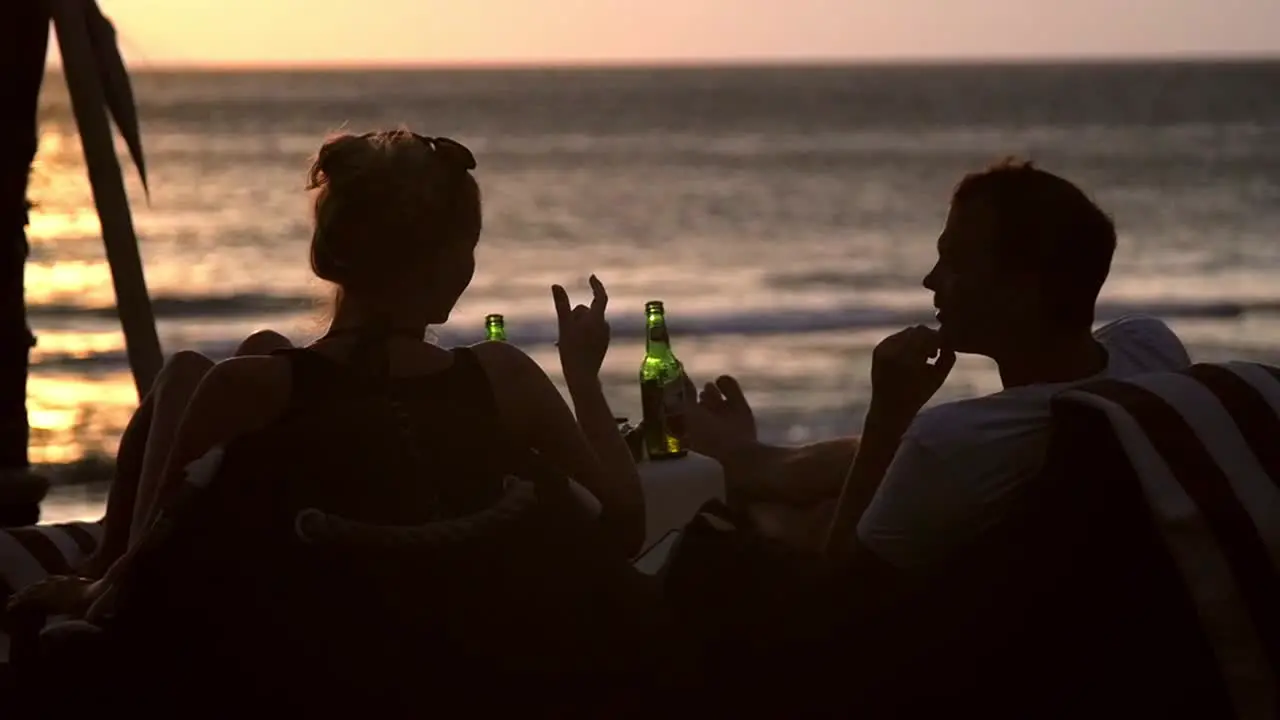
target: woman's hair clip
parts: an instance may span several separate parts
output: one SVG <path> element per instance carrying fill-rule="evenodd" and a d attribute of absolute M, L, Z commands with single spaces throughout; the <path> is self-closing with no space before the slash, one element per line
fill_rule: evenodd
<path fill-rule="evenodd" d="M 453 166 L 465 171 L 470 171 L 476 169 L 477 163 L 473 153 L 464 145 L 450 138 L 444 137 L 427 137 L 414 133 L 414 137 L 424 144 L 434 153 Z"/>

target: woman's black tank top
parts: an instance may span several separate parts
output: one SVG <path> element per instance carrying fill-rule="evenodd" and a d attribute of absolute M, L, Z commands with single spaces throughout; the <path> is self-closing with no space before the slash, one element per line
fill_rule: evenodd
<path fill-rule="evenodd" d="M 284 351 L 291 364 L 292 386 L 288 409 L 275 425 L 290 436 L 287 461 L 294 469 L 283 484 L 281 501 L 289 508 L 312 507 L 354 520 L 389 525 L 411 524 L 474 513 L 494 503 L 501 494 L 504 476 L 517 470 L 520 451 L 501 421 L 490 383 L 474 352 L 469 347 L 452 350 L 454 361 L 448 368 L 427 375 L 384 379 L 374 384 L 349 367 L 307 348 Z"/>

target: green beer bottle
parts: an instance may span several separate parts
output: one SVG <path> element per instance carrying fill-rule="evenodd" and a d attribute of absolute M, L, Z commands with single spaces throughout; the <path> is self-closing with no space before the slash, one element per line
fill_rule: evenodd
<path fill-rule="evenodd" d="M 506 342 L 507 340 L 503 315 L 499 314 L 490 314 L 485 317 L 486 341 Z"/>
<path fill-rule="evenodd" d="M 672 352 L 665 320 L 663 302 L 651 301 L 645 305 L 646 321 L 646 350 L 640 373 L 644 441 L 646 453 L 651 460 L 673 459 L 685 456 L 687 452 L 683 412 L 684 368 Z"/>

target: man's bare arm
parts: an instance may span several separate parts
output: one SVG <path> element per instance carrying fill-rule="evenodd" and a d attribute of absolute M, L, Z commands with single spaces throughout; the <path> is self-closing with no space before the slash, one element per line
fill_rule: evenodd
<path fill-rule="evenodd" d="M 825 550 L 828 554 L 840 555 L 850 547 L 848 542 L 864 512 L 870 504 L 885 476 L 900 445 L 909 421 L 876 422 L 870 413 L 864 435 L 865 440 L 842 485 L 825 542 Z"/>

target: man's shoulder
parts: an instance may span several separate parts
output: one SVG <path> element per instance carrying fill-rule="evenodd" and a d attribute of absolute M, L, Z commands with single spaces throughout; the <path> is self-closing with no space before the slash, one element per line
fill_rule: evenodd
<path fill-rule="evenodd" d="M 953 547 L 968 542 L 1001 517 L 1011 488 L 1036 472 L 1044 454 L 1050 417 L 1048 396 L 1037 392 L 1005 392 L 935 405 L 918 414 L 876 494 L 859 523 L 857 533 L 861 542 L 879 557 L 901 568 L 926 566 L 946 556 Z"/>
<path fill-rule="evenodd" d="M 1095 338 L 1111 351 L 1120 354 L 1125 362 L 1111 370 L 1120 374 L 1155 371 L 1180 370 L 1191 364 L 1189 353 L 1174 331 L 1161 319 L 1146 315 L 1128 315 L 1105 325 L 1095 332 Z"/>
<path fill-rule="evenodd" d="M 906 436 L 917 445 L 930 450 L 949 453 L 957 448 L 982 447 L 1020 437 L 1045 427 L 1049 421 L 1052 391 L 1031 387 L 1019 388 L 1017 392 L 1003 391 L 989 395 L 944 403 L 926 409 L 918 413 Z"/>
<path fill-rule="evenodd" d="M 1154 316 L 1142 314 L 1128 314 L 1107 323 L 1096 330 L 1094 336 L 1100 339 L 1122 337 L 1144 337 L 1164 341 L 1171 339 L 1177 341 L 1177 336 L 1165 321 Z"/>

